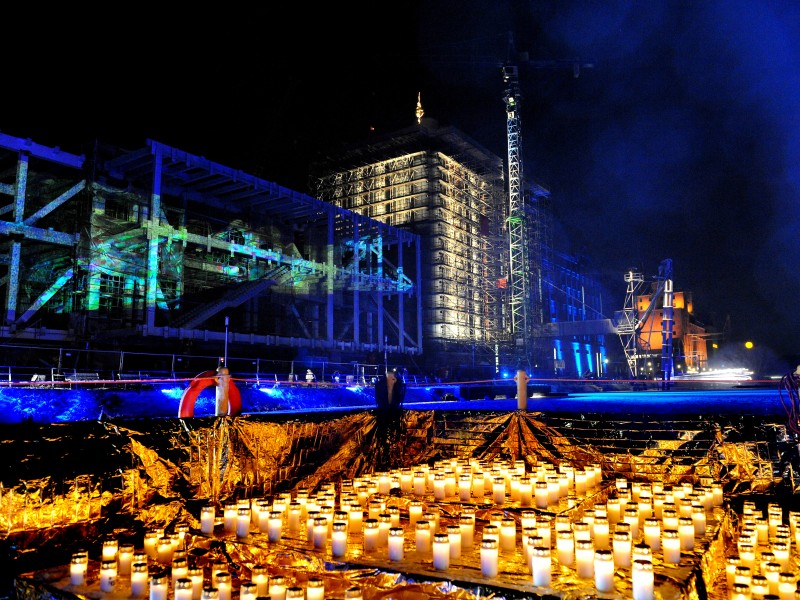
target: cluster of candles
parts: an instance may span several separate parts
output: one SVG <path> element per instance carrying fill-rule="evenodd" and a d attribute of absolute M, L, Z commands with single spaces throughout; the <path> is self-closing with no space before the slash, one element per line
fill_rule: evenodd
<path fill-rule="evenodd" d="M 744 501 L 740 525 L 735 534 L 736 553 L 726 557 L 726 580 L 731 600 L 760 600 L 769 595 L 776 600 L 793 600 L 800 596 L 800 578 L 792 566 L 792 547 L 800 547 L 800 512 L 789 511 L 788 522 L 784 518 L 783 510 L 778 504 L 772 503 L 767 504 L 766 513 L 757 509 L 753 501 Z"/>
<path fill-rule="evenodd" d="M 168 600 L 170 593 L 174 600 L 231 600 L 234 593 L 234 579 L 227 560 L 218 560 L 211 565 L 208 576 L 202 567 L 190 565 L 186 546 L 181 535 L 178 545 L 166 550 L 167 542 L 160 543 L 157 550 L 135 550 L 133 544 L 119 544 L 117 540 L 104 539 L 98 577 L 100 591 L 108 593 L 129 590 L 131 598 L 147 598 L 151 600 Z M 308 577 L 303 586 L 281 574 L 270 574 L 267 566 L 258 564 L 250 568 L 251 578 L 238 584 L 238 597 L 242 600 L 256 600 L 263 597 L 272 600 L 325 600 L 325 580 L 321 577 Z M 79 550 L 72 554 L 70 569 L 70 583 L 75 589 L 88 584 L 89 556 L 87 551 Z M 352 586 L 345 590 L 345 598 L 359 600 L 363 598 L 360 586 Z M 160 540 L 174 540 L 174 536 L 162 536 Z M 151 571 L 152 564 L 158 567 Z"/>
<path fill-rule="evenodd" d="M 653 554 L 662 553 L 664 563 L 680 564 L 681 552 L 693 550 L 696 537 L 705 535 L 707 514 L 723 501 L 719 484 L 666 486 L 656 483 L 638 483 L 619 478 L 603 504 L 551 518 L 538 513 L 538 508 L 553 507 L 567 499 L 567 507 L 577 506 L 571 499 L 592 493 L 603 483 L 599 468 L 577 469 L 539 464 L 528 474 L 524 462 L 488 465 L 455 459 L 428 466 L 341 481 L 338 492 L 336 483 L 323 483 L 314 495 L 304 488 L 267 498 L 254 498 L 225 503 L 220 521 L 214 505 L 201 507 L 200 532 L 211 537 L 219 525 L 224 534 L 252 542 L 263 533 L 269 543 L 280 542 L 284 536 L 304 537 L 313 548 L 339 559 L 348 556 L 400 562 L 412 548 L 416 560 L 431 560 L 435 570 L 445 571 L 467 551 L 480 560 L 481 575 L 490 579 L 499 575 L 502 558 L 524 560 L 535 587 L 550 588 L 555 565 L 571 568 L 580 579 L 592 580 L 598 592 L 614 592 L 614 571 L 621 569 L 629 571 L 635 600 L 651 600 L 654 596 Z M 230 572 L 213 568 L 211 586 L 219 597 L 206 597 L 202 571 L 194 574 L 187 570 L 184 546 L 186 529 L 176 527 L 174 534 L 152 529 L 145 534 L 143 552 L 136 553 L 128 546 L 116 548 L 115 560 L 103 556 L 100 578 L 101 590 L 113 589 L 116 575 L 129 575 L 132 595 L 141 597 L 148 588 L 150 600 L 165 600 L 169 580 L 161 570 L 147 579 L 147 560 L 170 567 L 175 600 L 230 600 Z M 268 589 L 273 600 L 296 597 L 312 600 L 324 598 L 324 587 L 317 578 L 298 595 L 279 575 L 271 578 L 277 590 Z M 265 589 L 252 589 L 256 595 L 250 599 L 251 584 L 265 586 L 260 569 L 253 569 L 253 580 L 241 585 L 242 600 L 255 600 Z M 73 560 L 73 584 L 81 584 L 80 565 L 86 563 L 81 552 Z M 489 509 L 488 522 L 476 532 L 476 506 Z M 443 517 L 436 502 L 449 502 L 453 516 Z M 509 514 L 510 503 L 520 510 L 518 519 Z M 546 496 L 531 492 L 546 489 Z M 111 575 L 112 563 L 118 571 Z"/>

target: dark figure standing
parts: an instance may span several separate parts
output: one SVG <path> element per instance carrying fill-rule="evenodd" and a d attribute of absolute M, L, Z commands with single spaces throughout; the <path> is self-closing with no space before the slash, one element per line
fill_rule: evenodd
<path fill-rule="evenodd" d="M 403 434 L 403 416 L 402 405 L 405 394 L 405 383 L 398 375 L 396 371 L 392 370 L 378 377 L 375 386 L 375 392 L 377 407 L 376 416 L 377 420 L 376 437 L 378 453 L 378 466 L 382 469 L 387 469 L 395 466 L 392 454 L 392 447 L 397 453 L 397 445 Z"/>

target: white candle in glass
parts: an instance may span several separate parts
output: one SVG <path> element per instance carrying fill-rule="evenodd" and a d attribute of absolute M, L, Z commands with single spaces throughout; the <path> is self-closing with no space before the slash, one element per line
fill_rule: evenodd
<path fill-rule="evenodd" d="M 531 558 L 531 564 L 532 582 L 534 586 L 547 587 L 551 586 L 552 570 L 551 551 L 549 547 L 538 546 L 534 546 L 530 548 Z"/>
<path fill-rule="evenodd" d="M 551 537 L 552 519 L 547 517 L 542 517 L 537 519 L 536 526 L 538 536 L 542 537 L 544 546 L 551 547 Z"/>
<path fill-rule="evenodd" d="M 627 568 L 631 568 L 631 559 L 632 543 L 631 536 L 629 531 L 616 531 L 613 535 L 612 546 L 614 562 L 617 567 Z"/>
<path fill-rule="evenodd" d="M 348 533 L 358 533 L 362 531 L 364 514 L 362 508 L 359 503 L 355 503 L 350 506 L 348 514 Z"/>
<path fill-rule="evenodd" d="M 574 556 L 575 544 L 572 532 L 568 530 L 561 530 L 557 532 L 556 539 L 557 561 L 564 566 L 573 566 L 574 562 Z"/>
<path fill-rule="evenodd" d="M 769 583 L 763 574 L 756 574 L 752 576 L 750 587 L 750 591 L 753 597 L 763 598 L 763 596 L 769 594 Z"/>
<path fill-rule="evenodd" d="M 449 550 L 451 558 L 461 558 L 462 539 L 461 526 L 455 524 L 451 524 L 446 527 L 446 533 L 449 538 Z"/>
<path fill-rule="evenodd" d="M 251 508 L 247 507 L 237 507 L 236 530 L 236 536 L 242 538 L 248 536 L 250 531 L 251 517 Z"/>
<path fill-rule="evenodd" d="M 424 471 L 414 471 L 413 476 L 413 494 L 416 496 L 424 496 L 426 489 L 426 477 Z"/>
<path fill-rule="evenodd" d="M 167 565 L 171 563 L 174 555 L 174 547 L 171 538 L 165 536 L 160 538 L 159 539 L 157 549 L 157 559 L 160 564 Z"/>
<path fill-rule="evenodd" d="M 484 474 L 481 472 L 474 472 L 472 478 L 472 497 L 479 499 L 482 499 L 485 494 L 485 483 Z"/>
<path fill-rule="evenodd" d="M 433 567 L 438 570 L 446 570 L 450 564 L 450 549 L 449 536 L 445 533 L 436 533 L 433 538 L 432 548 L 433 558 Z"/>
<path fill-rule="evenodd" d="M 392 518 L 389 513 L 381 513 L 378 518 L 379 527 L 378 542 L 378 548 L 385 548 L 388 543 L 388 537 L 389 531 L 392 526 L 391 522 Z"/>
<path fill-rule="evenodd" d="M 257 585 L 251 581 L 245 581 L 241 583 L 239 593 L 239 600 L 254 600 L 258 597 L 257 592 Z"/>
<path fill-rule="evenodd" d="M 201 600 L 219 600 L 219 590 L 215 587 L 204 587 L 201 593 Z"/>
<path fill-rule="evenodd" d="M 609 523 L 612 527 L 620 520 L 621 510 L 620 502 L 619 498 L 609 498 L 607 501 L 607 516 Z"/>
<path fill-rule="evenodd" d="M 649 518 L 644 520 L 643 529 L 643 538 L 645 543 L 650 547 L 652 551 L 658 551 L 661 547 L 661 524 L 659 520 L 655 518 Z"/>
<path fill-rule="evenodd" d="M 176 579 L 174 586 L 174 600 L 192 600 L 193 589 L 192 580 L 187 577 Z"/>
<path fill-rule="evenodd" d="M 681 550 L 691 550 L 694 548 L 695 536 L 694 524 L 691 517 L 679 517 L 678 522 L 678 530 L 681 546 Z"/>
<path fill-rule="evenodd" d="M 675 529 L 662 529 L 662 541 L 663 559 L 666 564 L 680 564 L 681 546 L 679 532 Z"/>
<path fill-rule="evenodd" d="M 459 493 L 459 499 L 463 502 L 469 501 L 471 497 L 472 491 L 472 477 L 471 473 L 462 473 L 459 477 L 459 483 L 458 487 Z"/>
<path fill-rule="evenodd" d="M 264 565 L 256 565 L 252 567 L 251 580 L 256 586 L 257 597 L 264 597 L 269 595 L 269 579 L 268 568 Z"/>
<path fill-rule="evenodd" d="M 328 519 L 325 517 L 320 516 L 320 517 L 315 518 L 313 523 L 312 538 L 314 548 L 319 549 L 325 548 L 327 544 L 328 532 Z M 374 522 L 377 526 L 377 521 L 371 519 L 367 522 Z"/>
<path fill-rule="evenodd" d="M 633 562 L 632 573 L 632 594 L 633 600 L 653 600 L 654 596 L 654 575 L 652 562 L 645 560 L 637 560 Z"/>
<path fill-rule="evenodd" d="M 775 561 L 780 564 L 782 571 L 789 571 L 789 565 L 791 553 L 790 544 L 786 542 L 773 541 L 770 547 L 772 552 L 774 553 Z"/>
<path fill-rule="evenodd" d="M 601 517 L 596 516 L 592 528 L 592 537 L 596 549 L 610 549 L 610 526 L 607 518 L 603 516 Z"/>
<path fill-rule="evenodd" d="M 112 560 L 116 561 L 119 547 L 119 543 L 117 539 L 106 539 L 102 541 L 101 561 L 108 561 Z"/>
<path fill-rule="evenodd" d="M 179 558 L 174 558 L 171 565 L 171 575 L 173 587 L 174 587 L 178 579 L 184 578 L 188 577 L 188 559 L 184 557 Z"/>
<path fill-rule="evenodd" d="M 333 556 L 338 558 L 339 557 L 345 556 L 347 549 L 347 540 L 348 536 L 347 529 L 347 522 L 343 521 L 334 521 L 331 536 L 331 551 Z"/>
<path fill-rule="evenodd" d="M 723 489 L 721 483 L 713 483 L 712 486 L 712 505 L 716 507 L 722 505 L 724 497 L 723 494 Z"/>
<path fill-rule="evenodd" d="M 662 529 L 671 529 L 678 530 L 678 519 L 679 519 L 677 511 L 674 509 L 665 505 L 662 511 Z"/>
<path fill-rule="evenodd" d="M 495 505 L 500 505 L 504 504 L 505 500 L 506 492 L 506 482 L 504 477 L 494 477 L 492 485 L 492 495 L 493 501 Z"/>
<path fill-rule="evenodd" d="M 324 600 L 325 596 L 325 590 L 324 579 L 317 577 L 310 577 L 307 582 L 305 597 L 306 600 Z"/>
<path fill-rule="evenodd" d="M 359 586 L 354 586 L 345 590 L 344 597 L 347 600 L 363 600 L 363 595 Z"/>
<path fill-rule="evenodd" d="M 130 575 L 134 552 L 135 549 L 133 544 L 129 543 L 124 543 L 119 545 L 117 554 L 118 568 L 118 574 L 122 576 L 126 576 Z"/>
<path fill-rule="evenodd" d="M 150 529 L 146 531 L 145 530 L 143 544 L 144 550 L 149 558 L 153 560 L 158 560 L 158 543 L 163 534 L 163 530 Z"/>
<path fill-rule="evenodd" d="M 560 481 L 558 476 L 548 476 L 546 479 L 547 484 L 548 500 L 548 505 L 556 505 L 561 497 L 561 486 Z"/>
<path fill-rule="evenodd" d="M 582 521 L 577 521 L 572 524 L 572 528 L 575 541 L 582 540 L 592 540 L 592 533 L 590 524 L 584 520 L 580 520 Z"/>
<path fill-rule="evenodd" d="M 147 592 L 149 575 L 148 572 L 148 565 L 144 562 L 140 562 L 132 564 L 131 579 L 131 597 L 144 597 Z"/>
<path fill-rule="evenodd" d="M 191 596 L 192 600 L 200 600 L 204 581 L 203 569 L 200 567 L 194 566 L 188 568 L 187 577 L 191 583 Z"/>
<path fill-rule="evenodd" d="M 589 539 L 581 539 L 575 541 L 575 561 L 577 577 L 585 579 L 592 579 L 594 575 L 594 549 L 593 542 Z"/>
<path fill-rule="evenodd" d="M 224 571 L 216 573 L 216 585 L 219 595 L 219 600 L 231 600 L 232 592 L 232 574 L 227 571 Z"/>
<path fill-rule="evenodd" d="M 229 502 L 224 505 L 223 514 L 223 528 L 226 533 L 232 533 L 236 531 L 237 518 L 238 504 Z"/>
<path fill-rule="evenodd" d="M 268 595 L 271 600 L 285 600 L 287 587 L 285 576 L 279 575 L 273 575 L 270 579 Z"/>
<path fill-rule="evenodd" d="M 587 485 L 587 476 L 585 470 L 575 470 L 575 491 L 577 495 L 582 495 L 586 493 Z"/>
<path fill-rule="evenodd" d="M 396 506 L 387 507 L 386 510 L 390 516 L 390 521 L 391 527 L 399 527 L 401 524 L 401 519 L 400 508 Z"/>
<path fill-rule="evenodd" d="M 483 577 L 493 578 L 497 576 L 499 570 L 498 559 L 499 552 L 497 539 L 492 538 L 482 539 L 480 551 L 481 573 Z"/>
<path fill-rule="evenodd" d="M 215 507 L 211 505 L 201 507 L 200 520 L 201 525 L 200 528 L 201 533 L 205 535 L 209 535 L 213 534 L 215 523 Z"/>
<path fill-rule="evenodd" d="M 443 501 L 446 496 L 446 487 L 445 474 L 442 472 L 437 472 L 434 476 L 434 484 L 433 488 L 434 494 L 434 499 L 437 501 Z"/>
<path fill-rule="evenodd" d="M 500 526 L 500 550 L 504 552 L 513 552 L 516 548 L 516 521 L 512 518 L 502 518 Z"/>
<path fill-rule="evenodd" d="M 377 519 L 367 518 L 364 523 L 363 548 L 365 552 L 373 552 L 378 549 L 379 533 L 379 523 Z"/>
<path fill-rule="evenodd" d="M 629 507 L 624 510 L 623 517 L 623 522 L 630 524 L 631 539 L 638 539 L 639 535 L 639 512 L 638 507 Z"/>
<path fill-rule="evenodd" d="M 594 564 L 593 562 L 595 586 L 598 592 L 613 592 L 614 588 L 613 580 L 615 568 L 613 554 L 611 550 L 605 549 L 597 549 L 594 554 Z"/>
<path fill-rule="evenodd" d="M 403 560 L 404 554 L 404 544 L 405 540 L 404 531 L 401 527 L 393 527 L 389 529 L 388 546 L 388 557 L 390 561 L 398 561 Z"/>
<path fill-rule="evenodd" d="M 459 518 L 459 526 L 461 534 L 461 547 L 466 548 L 472 547 L 474 540 L 474 522 L 473 517 L 461 514 Z"/>
<path fill-rule="evenodd" d="M 415 539 L 417 552 L 430 552 L 431 548 L 431 523 L 426 520 L 418 520 L 415 525 Z"/>
<path fill-rule="evenodd" d="M 167 600 L 169 587 L 168 580 L 166 574 L 161 573 L 157 573 L 150 576 L 149 597 L 150 600 Z"/>
<path fill-rule="evenodd" d="M 117 575 L 117 565 L 116 560 L 102 560 L 99 572 L 99 576 L 100 590 L 103 592 L 112 592 L 115 587 Z"/>

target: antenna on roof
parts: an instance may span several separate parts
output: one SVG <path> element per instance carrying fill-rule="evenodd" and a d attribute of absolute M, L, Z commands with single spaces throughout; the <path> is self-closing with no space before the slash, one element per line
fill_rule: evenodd
<path fill-rule="evenodd" d="M 421 124 L 421 120 L 424 115 L 424 111 L 422 107 L 421 100 L 421 92 L 418 92 L 418 99 L 416 107 L 416 116 L 418 124 Z"/>

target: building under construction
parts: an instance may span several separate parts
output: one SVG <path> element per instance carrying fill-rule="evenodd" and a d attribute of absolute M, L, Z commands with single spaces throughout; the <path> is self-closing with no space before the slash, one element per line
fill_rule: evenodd
<path fill-rule="evenodd" d="M 549 234 L 548 190 L 526 182 L 523 187 L 525 217 L 521 237 L 526 251 L 524 312 L 514 305 L 510 260 L 515 248 L 510 239 L 509 203 L 502 160 L 453 127 L 440 127 L 434 120 L 423 119 L 415 126 L 365 143 L 341 148 L 313 166 L 312 189 L 315 196 L 341 207 L 420 235 L 425 259 L 420 275 L 425 366 L 451 378 L 463 373 L 492 376 L 521 367 L 539 374 L 572 376 L 596 373 L 605 360 L 605 336 L 611 330 L 593 331 L 575 328 L 567 335 L 550 326 L 554 322 L 597 320 L 597 315 L 586 306 L 602 306 L 598 286 L 589 277 L 574 270 L 577 261 L 553 250 Z M 525 315 L 525 328 L 515 331 L 515 310 Z"/>
<path fill-rule="evenodd" d="M 229 341 L 240 355 L 291 358 L 297 351 L 325 356 L 331 360 L 377 352 L 414 356 L 422 351 L 421 303 L 416 279 L 421 261 L 418 235 L 152 140 L 137 152 L 97 146 L 90 157 L 72 154 L 27 140 L 0 134 L 0 191 L 6 198 L 0 230 L 5 272 L 0 282 L 4 309 L 0 338 L 7 343 L 77 344 L 95 347 L 203 350 L 221 357 Z"/>

